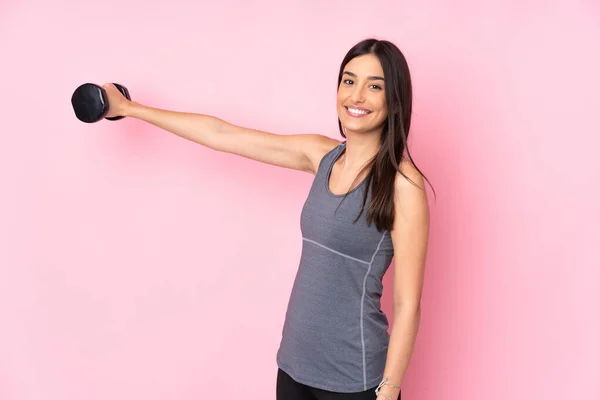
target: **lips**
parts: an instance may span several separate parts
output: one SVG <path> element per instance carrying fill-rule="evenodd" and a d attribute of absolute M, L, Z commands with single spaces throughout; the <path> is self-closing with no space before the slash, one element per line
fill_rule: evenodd
<path fill-rule="evenodd" d="M 347 114 L 353 117 L 360 118 L 365 116 L 371 113 L 371 111 L 367 109 L 359 107 L 350 107 L 348 106 L 344 108 L 346 108 Z"/>

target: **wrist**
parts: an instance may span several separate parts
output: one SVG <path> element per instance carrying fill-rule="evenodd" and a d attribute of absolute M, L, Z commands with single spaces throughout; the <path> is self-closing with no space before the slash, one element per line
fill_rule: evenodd
<path fill-rule="evenodd" d="M 400 394 L 400 389 L 392 388 L 382 388 L 377 391 L 377 400 L 397 400 Z"/>
<path fill-rule="evenodd" d="M 395 384 L 388 382 L 389 377 L 385 376 L 384 377 L 378 386 L 375 390 L 376 400 L 398 400 L 401 390 L 400 383 Z"/>
<path fill-rule="evenodd" d="M 128 101 L 124 107 L 123 114 L 125 116 L 134 118 L 139 117 L 140 113 L 143 108 L 143 105 L 135 101 L 131 100 L 129 101 Z"/>

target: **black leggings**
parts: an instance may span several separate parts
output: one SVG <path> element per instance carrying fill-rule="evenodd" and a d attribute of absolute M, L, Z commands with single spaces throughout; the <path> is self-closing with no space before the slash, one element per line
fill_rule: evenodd
<path fill-rule="evenodd" d="M 279 400 L 376 400 L 375 387 L 366 391 L 351 393 L 342 393 L 332 392 L 308 386 L 297 382 L 282 370 L 278 368 L 276 391 L 276 399 Z M 397 399 L 400 400 L 400 395 Z"/>

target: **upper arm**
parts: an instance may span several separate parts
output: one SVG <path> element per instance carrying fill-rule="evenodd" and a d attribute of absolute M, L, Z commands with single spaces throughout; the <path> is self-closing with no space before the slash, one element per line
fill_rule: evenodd
<path fill-rule="evenodd" d="M 214 149 L 237 155 L 272 165 L 308 172 L 315 174 L 322 157 L 340 142 L 336 140 L 320 134 L 301 134 L 285 135 L 266 132 L 225 123 L 221 127 L 217 133 L 219 143 L 213 147 Z"/>
<path fill-rule="evenodd" d="M 397 307 L 408 306 L 419 310 L 424 277 L 424 273 L 429 236 L 430 218 L 428 203 L 424 184 L 424 180 L 414 166 L 408 162 L 402 162 L 401 167 L 402 172 L 412 180 L 414 184 L 398 173 L 395 180 L 394 197 L 394 204 L 395 212 L 394 225 L 391 235 L 394 248 L 394 303 Z"/>

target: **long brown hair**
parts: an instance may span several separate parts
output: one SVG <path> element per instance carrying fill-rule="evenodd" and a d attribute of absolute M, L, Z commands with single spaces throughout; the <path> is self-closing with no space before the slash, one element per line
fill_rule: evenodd
<path fill-rule="evenodd" d="M 341 64 L 337 83 L 339 89 L 345 65 L 356 57 L 368 54 L 373 54 L 379 59 L 384 73 L 385 94 L 388 113 L 380 139 L 381 143 L 379 151 L 363 169 L 356 179 L 366 170 L 370 170 L 365 179 L 365 186 L 371 190 L 371 199 L 366 218 L 369 225 L 374 222 L 379 231 L 392 230 L 395 216 L 394 203 L 395 178 L 398 171 L 412 183 L 417 185 L 400 170 L 399 164 L 404 157 L 405 150 L 414 166 L 429 184 L 427 179 L 415 164 L 409 151 L 407 141 L 411 123 L 412 105 L 412 84 L 408 64 L 403 54 L 396 45 L 388 41 L 373 39 L 367 39 L 358 43 L 348 51 Z M 365 208 L 369 191 L 365 189 L 362 207 L 356 221 L 360 218 Z M 338 124 L 341 135 L 346 138 L 341 122 L 338 117 Z"/>

